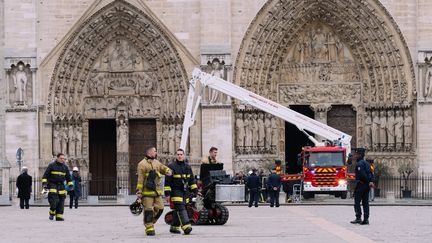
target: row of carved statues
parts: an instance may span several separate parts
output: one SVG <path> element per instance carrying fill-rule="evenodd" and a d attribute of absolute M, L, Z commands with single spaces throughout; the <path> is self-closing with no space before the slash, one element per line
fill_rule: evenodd
<path fill-rule="evenodd" d="M 365 147 L 374 151 L 409 151 L 412 149 L 413 137 L 413 121 L 411 109 L 382 109 L 380 110 L 367 110 L 365 113 Z"/>
<path fill-rule="evenodd" d="M 88 95 L 92 96 L 113 95 L 120 93 L 124 93 L 132 95 L 134 94 L 151 95 L 155 95 L 160 93 L 157 82 L 157 80 L 152 79 L 149 75 L 145 74 L 136 73 L 136 74 L 123 73 L 117 74 L 105 74 L 93 73 L 91 79 L 87 83 L 87 91 Z"/>
<path fill-rule="evenodd" d="M 78 124 L 55 124 L 53 131 L 53 154 L 61 153 L 65 153 L 71 158 L 82 158 L 82 126 Z"/>
<path fill-rule="evenodd" d="M 161 134 L 162 142 L 162 153 L 167 154 L 174 154 L 179 145 L 180 145 L 182 132 L 182 125 L 178 123 L 166 123 L 162 125 L 162 136 Z"/>
<path fill-rule="evenodd" d="M 278 131 L 277 118 L 269 114 L 265 114 L 264 112 L 237 111 L 236 116 L 235 124 L 236 138 L 236 149 L 237 153 L 241 154 L 258 153 L 271 153 L 276 152 L 276 147 L 278 140 Z"/>

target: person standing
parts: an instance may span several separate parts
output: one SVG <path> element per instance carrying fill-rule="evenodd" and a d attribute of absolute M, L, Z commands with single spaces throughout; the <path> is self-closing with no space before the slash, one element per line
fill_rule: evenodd
<path fill-rule="evenodd" d="M 371 172 L 369 163 L 364 159 L 365 153 L 365 148 L 358 148 L 353 150 L 353 159 L 356 163 L 355 170 L 355 174 L 356 184 L 354 192 L 354 207 L 356 219 L 349 223 L 365 225 L 369 224 L 369 195 L 370 187 L 374 186 L 374 180 L 372 172 Z M 363 221 L 361 219 L 362 213 L 360 205 L 360 201 L 363 206 L 363 212 L 364 216 Z"/>
<path fill-rule="evenodd" d="M 211 147 L 209 151 L 209 156 L 202 158 L 201 163 L 204 164 L 217 164 L 218 162 L 216 158 L 218 151 L 219 150 L 215 147 Z"/>
<path fill-rule="evenodd" d="M 279 201 L 279 196 L 281 184 L 281 177 L 277 174 L 276 173 L 276 168 L 273 168 L 270 175 L 269 176 L 267 182 L 267 186 L 270 198 L 270 207 L 274 207 L 274 206 L 278 207 L 280 206 Z"/>
<path fill-rule="evenodd" d="M 251 174 L 248 176 L 246 185 L 249 190 L 249 203 L 248 207 L 252 207 L 253 203 L 255 207 L 258 207 L 259 196 L 261 185 L 260 179 L 258 175 L 256 174 L 257 170 L 255 169 L 253 169 Z"/>
<path fill-rule="evenodd" d="M 176 159 L 172 163 L 168 165 L 172 172 L 172 176 L 167 176 L 165 182 L 165 191 L 166 199 L 168 203 L 172 202 L 174 206 L 173 220 L 170 228 L 170 232 L 176 234 L 180 234 L 180 226 L 184 233 L 189 235 L 192 230 L 189 217 L 185 207 L 185 204 L 188 199 L 188 196 L 191 191 L 195 196 L 198 192 L 198 190 L 191 167 L 190 166 L 185 158 L 185 154 L 183 149 L 177 149 L 176 154 Z"/>
<path fill-rule="evenodd" d="M 144 159 L 138 163 L 137 171 L 138 175 L 137 187 L 136 188 L 137 200 L 143 204 L 144 208 L 144 219 L 145 233 L 149 236 L 154 236 L 155 232 L 154 225 L 161 215 L 162 215 L 164 206 L 162 200 L 161 179 L 161 174 L 168 176 L 171 176 L 171 170 L 156 159 L 157 157 L 157 151 L 155 147 L 151 147 L 146 150 L 146 155 Z"/>
<path fill-rule="evenodd" d="M 16 185 L 18 189 L 18 198 L 20 198 L 20 209 L 25 209 L 23 208 L 29 209 L 29 200 L 31 195 L 32 189 L 32 178 L 28 173 L 28 168 L 24 166 L 21 170 L 22 174 L 17 177 Z"/>
<path fill-rule="evenodd" d="M 70 201 L 69 208 L 73 209 L 72 208 L 74 203 L 75 203 L 75 209 L 79 208 L 78 207 L 78 201 L 81 196 L 81 180 L 82 182 L 81 176 L 80 176 L 78 167 L 74 167 L 73 170 L 71 178 L 72 178 L 73 186 L 73 190 L 71 190 L 69 191 Z"/>
<path fill-rule="evenodd" d="M 64 163 L 66 159 L 64 153 L 58 153 L 55 161 L 49 164 L 43 176 L 42 180 L 42 184 L 45 191 L 48 190 L 48 200 L 50 205 L 49 218 L 51 220 L 53 220 L 55 215 L 56 221 L 64 221 L 63 215 L 64 209 L 64 204 L 66 193 L 64 182 L 66 180 L 69 187 L 73 190 L 73 184 L 68 168 Z"/>

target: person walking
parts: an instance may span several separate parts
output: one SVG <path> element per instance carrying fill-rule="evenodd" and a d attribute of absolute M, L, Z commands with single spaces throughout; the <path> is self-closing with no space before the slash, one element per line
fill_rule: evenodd
<path fill-rule="evenodd" d="M 188 194 L 193 193 L 195 196 L 198 192 L 198 190 L 192 170 L 190 166 L 185 158 L 185 153 L 183 149 L 178 149 L 176 152 L 176 157 L 175 161 L 168 165 L 172 172 L 172 176 L 167 176 L 165 180 L 165 191 L 166 199 L 168 203 L 172 202 L 174 206 L 173 219 L 170 229 L 170 232 L 176 234 L 180 234 L 180 228 L 183 230 L 184 234 L 189 234 L 192 230 L 189 217 L 185 207 L 186 202 L 189 200 Z"/>
<path fill-rule="evenodd" d="M 270 198 L 270 207 L 274 207 L 274 206 L 278 207 L 280 206 L 279 201 L 279 196 L 281 185 L 281 177 L 277 174 L 276 173 L 276 168 L 271 169 L 271 173 L 268 178 L 267 182 L 267 186 Z"/>
<path fill-rule="evenodd" d="M 168 176 L 171 176 L 171 170 L 156 159 L 157 157 L 157 151 L 155 147 L 151 147 L 146 150 L 146 155 L 144 159 L 138 163 L 137 171 L 138 175 L 137 187 L 136 188 L 137 200 L 143 204 L 144 208 L 144 219 L 145 233 L 149 236 L 154 236 L 155 232 L 154 225 L 162 214 L 163 213 L 164 205 L 162 201 L 161 178 L 161 174 Z"/>
<path fill-rule="evenodd" d="M 28 168 L 24 166 L 21 170 L 22 173 L 17 177 L 16 186 L 18 189 L 18 198 L 20 198 L 20 209 L 25 209 L 23 208 L 29 209 L 29 200 L 31 196 L 32 188 L 32 178 L 28 173 Z"/>
<path fill-rule="evenodd" d="M 49 218 L 51 220 L 53 220 L 55 215 L 56 221 L 64 221 L 63 215 L 64 209 L 64 203 L 66 195 L 66 191 L 64 181 L 67 181 L 67 186 L 71 187 L 71 190 L 73 190 L 73 182 L 72 182 L 68 167 L 64 163 L 66 159 L 64 153 L 58 153 L 55 161 L 49 164 L 44 174 L 42 179 L 42 183 L 44 191 L 48 191 L 48 200 L 50 205 Z"/>
<path fill-rule="evenodd" d="M 369 224 L 369 193 L 370 187 L 374 186 L 373 180 L 374 181 L 373 175 L 371 172 L 369 163 L 364 159 L 365 153 L 365 148 L 358 148 L 353 150 L 353 159 L 356 163 L 355 170 L 355 174 L 356 184 L 354 192 L 354 207 L 356 219 L 349 223 L 365 225 Z M 363 207 L 363 222 L 361 219 L 362 213 L 360 203 L 362 203 Z"/>
<path fill-rule="evenodd" d="M 78 167 L 74 167 L 73 170 L 71 178 L 73 183 L 73 190 L 69 190 L 68 195 L 69 193 L 70 201 L 69 208 L 72 209 L 73 207 L 74 202 L 75 204 L 75 209 L 79 208 L 78 207 L 78 201 L 81 196 L 81 180 L 82 182 L 81 176 L 80 176 Z"/>
<path fill-rule="evenodd" d="M 258 175 L 256 174 L 257 170 L 255 169 L 253 169 L 251 174 L 248 176 L 246 185 L 249 190 L 249 203 L 248 207 L 252 207 L 253 203 L 255 207 L 258 207 L 259 196 L 261 185 L 260 179 Z"/>

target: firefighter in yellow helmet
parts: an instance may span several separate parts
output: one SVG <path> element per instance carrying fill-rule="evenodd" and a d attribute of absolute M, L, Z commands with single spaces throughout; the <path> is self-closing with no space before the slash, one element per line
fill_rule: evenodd
<path fill-rule="evenodd" d="M 164 206 L 162 199 L 161 180 L 160 182 L 161 174 L 169 176 L 171 175 L 171 170 L 156 159 L 157 155 L 157 151 L 155 147 L 151 147 L 146 150 L 146 155 L 144 159 L 139 162 L 137 170 L 138 175 L 138 179 L 136 191 L 137 195 L 137 200 L 141 201 L 144 207 L 144 219 L 145 231 L 147 235 L 151 236 L 155 235 L 154 225 L 158 219 L 162 214 Z"/>

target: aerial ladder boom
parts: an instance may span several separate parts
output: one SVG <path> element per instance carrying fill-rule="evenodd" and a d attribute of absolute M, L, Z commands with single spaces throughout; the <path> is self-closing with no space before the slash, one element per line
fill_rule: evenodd
<path fill-rule="evenodd" d="M 338 146 L 346 148 L 348 155 L 350 152 L 350 146 L 351 136 L 347 134 L 299 113 L 279 104 L 261 96 L 220 78 L 216 77 L 204 72 L 197 68 L 193 70 L 188 93 L 186 111 L 183 126 L 180 148 L 185 150 L 190 126 L 194 124 L 196 113 L 200 105 L 202 92 L 206 86 L 239 100 L 243 103 L 249 105 L 278 117 L 296 126 L 301 131 L 306 134 L 311 141 L 317 146 L 322 146 L 325 144 L 318 141 L 312 136 L 308 132 L 318 135 L 332 142 L 336 142 Z"/>

